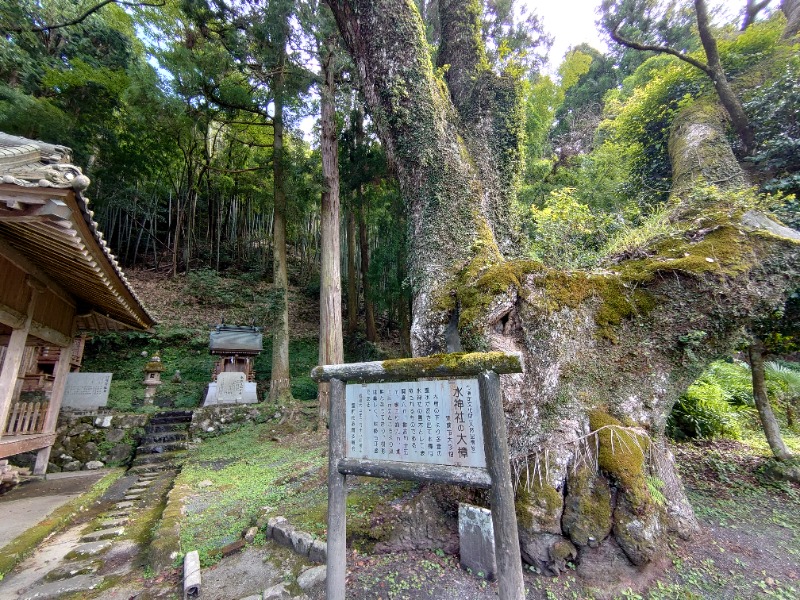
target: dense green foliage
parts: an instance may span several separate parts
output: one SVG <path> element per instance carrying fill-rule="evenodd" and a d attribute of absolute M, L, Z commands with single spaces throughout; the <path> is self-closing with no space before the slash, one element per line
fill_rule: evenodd
<path fill-rule="evenodd" d="M 744 429 L 754 427 L 754 403 L 750 370 L 748 364 L 738 361 L 718 361 L 713 363 L 689 388 L 675 406 L 669 418 L 668 431 L 674 439 L 701 438 L 712 439 L 723 437 L 737 439 L 741 437 Z M 768 362 L 766 366 L 767 394 L 780 414 L 790 415 L 793 410 L 797 410 L 800 399 L 800 367 L 795 363 Z"/>

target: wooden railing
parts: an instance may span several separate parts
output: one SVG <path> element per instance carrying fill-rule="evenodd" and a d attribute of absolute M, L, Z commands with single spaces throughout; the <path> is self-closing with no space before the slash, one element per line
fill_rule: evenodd
<path fill-rule="evenodd" d="M 42 433 L 44 429 L 44 425 L 49 403 L 40 401 L 38 402 L 19 402 L 12 404 L 8 421 L 3 433 L 5 435 L 21 435 Z"/>

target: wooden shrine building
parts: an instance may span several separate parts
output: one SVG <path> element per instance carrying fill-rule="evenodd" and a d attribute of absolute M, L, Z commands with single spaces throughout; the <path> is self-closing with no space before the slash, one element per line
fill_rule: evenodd
<path fill-rule="evenodd" d="M 231 403 L 254 403 L 258 402 L 255 378 L 255 359 L 263 348 L 263 335 L 259 327 L 229 325 L 222 323 L 210 332 L 209 350 L 211 354 L 217 357 L 212 373 L 212 380 L 207 390 L 204 406 Z"/>
<path fill-rule="evenodd" d="M 83 192 L 90 182 L 78 167 L 71 165 L 71 151 L 67 148 L 0 133 L 0 459 L 26 452 L 38 451 L 34 474 L 45 474 L 68 373 L 79 366 L 86 332 L 148 330 L 155 322 L 136 296 L 99 232 Z M 35 404 L 19 402 L 22 390 L 40 390 L 44 400 Z"/>

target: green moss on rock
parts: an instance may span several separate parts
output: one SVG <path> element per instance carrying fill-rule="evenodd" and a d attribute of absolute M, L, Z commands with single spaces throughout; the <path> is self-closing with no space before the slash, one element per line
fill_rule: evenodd
<path fill-rule="evenodd" d="M 516 491 L 515 508 L 518 524 L 523 529 L 530 532 L 541 532 L 557 534 L 561 533 L 561 518 L 564 506 L 564 499 L 561 492 L 550 484 L 544 477 L 534 476 L 530 478 L 523 477 Z"/>
<path fill-rule="evenodd" d="M 725 276 L 736 276 L 749 270 L 753 265 L 755 258 L 752 243 L 739 228 L 731 224 L 716 226 L 715 230 L 708 233 L 698 242 L 687 241 L 683 236 L 670 238 L 655 246 L 656 255 L 644 259 L 627 261 L 619 272 L 624 281 L 646 283 L 659 274 L 678 272 L 694 275 L 702 275 L 708 273 Z"/>
<path fill-rule="evenodd" d="M 562 528 L 575 545 L 596 547 L 610 534 L 612 527 L 612 501 L 610 487 L 604 477 L 588 468 L 584 467 L 570 474 L 567 484 L 567 491 L 564 504 L 564 513 L 562 519 Z"/>
<path fill-rule="evenodd" d="M 645 454 L 649 446 L 649 437 L 630 431 L 617 419 L 602 410 L 595 409 L 589 412 L 590 427 L 593 432 L 597 432 L 599 447 L 597 459 L 600 469 L 610 475 L 630 500 L 635 510 L 648 512 L 654 504 L 647 487 Z"/>

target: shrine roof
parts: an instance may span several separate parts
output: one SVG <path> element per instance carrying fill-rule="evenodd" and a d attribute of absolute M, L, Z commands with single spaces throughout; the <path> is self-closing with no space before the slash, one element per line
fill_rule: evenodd
<path fill-rule="evenodd" d="M 0 133 L 0 240 L 42 271 L 79 302 L 78 330 L 103 330 L 148 329 L 156 323 L 135 293 L 103 237 L 89 207 L 89 200 L 82 194 L 91 182 L 78 166 L 72 165 L 72 151 L 66 147 Z"/>
<path fill-rule="evenodd" d="M 260 328 L 252 326 L 239 326 L 222 324 L 216 327 L 210 334 L 210 340 L 209 349 L 212 354 L 259 354 L 263 349 L 263 336 Z"/>

